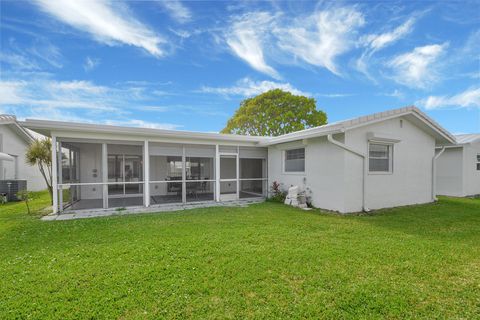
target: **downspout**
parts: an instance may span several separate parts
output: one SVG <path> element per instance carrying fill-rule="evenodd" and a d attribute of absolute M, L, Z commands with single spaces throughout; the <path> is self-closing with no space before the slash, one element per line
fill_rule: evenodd
<path fill-rule="evenodd" d="M 334 139 L 333 138 L 332 134 L 328 134 L 330 135 L 327 135 L 327 140 L 331 143 L 341 148 L 362 158 L 363 163 L 363 167 L 362 192 L 362 209 L 365 213 L 366 212 L 370 211 L 366 204 L 366 187 L 367 169 L 366 167 L 367 163 L 366 159 L 366 155 L 348 147 L 344 144 Z"/>
<path fill-rule="evenodd" d="M 434 156 L 432 160 L 432 197 L 433 201 L 437 201 L 438 200 L 436 196 L 436 160 L 442 155 L 446 148 L 447 147 L 443 146 L 438 154 L 434 155 Z"/>

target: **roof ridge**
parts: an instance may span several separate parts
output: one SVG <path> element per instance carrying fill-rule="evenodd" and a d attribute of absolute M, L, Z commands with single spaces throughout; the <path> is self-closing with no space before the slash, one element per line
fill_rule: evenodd
<path fill-rule="evenodd" d="M 16 116 L 11 114 L 0 114 L 0 122 L 3 122 L 12 121 L 16 122 L 17 120 Z"/>

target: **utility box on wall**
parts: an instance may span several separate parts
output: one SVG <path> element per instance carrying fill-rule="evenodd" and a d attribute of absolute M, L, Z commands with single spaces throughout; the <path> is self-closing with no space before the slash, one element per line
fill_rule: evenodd
<path fill-rule="evenodd" d="M 10 201 L 18 201 L 17 194 L 20 191 L 26 190 L 27 188 L 27 181 L 25 180 L 0 180 L 0 194 L 4 193 L 7 194 L 7 200 Z"/>

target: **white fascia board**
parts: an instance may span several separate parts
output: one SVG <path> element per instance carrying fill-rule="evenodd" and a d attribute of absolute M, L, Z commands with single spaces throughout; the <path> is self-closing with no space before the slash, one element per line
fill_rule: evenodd
<path fill-rule="evenodd" d="M 286 137 L 282 136 L 275 138 L 271 138 L 270 140 L 266 140 L 258 143 L 259 146 L 270 146 L 300 140 L 305 140 L 318 137 L 326 136 L 330 134 L 336 134 L 345 132 L 343 129 L 333 129 L 331 130 L 319 131 L 321 130 L 306 133 L 300 132 L 296 135 L 290 135 Z"/>
<path fill-rule="evenodd" d="M 101 135 L 112 137 L 117 137 L 123 140 L 144 140 L 146 137 L 159 140 L 168 139 L 169 142 L 172 139 L 185 139 L 195 141 L 212 141 L 224 143 L 225 142 L 243 142 L 253 144 L 269 139 L 268 137 L 245 136 L 213 133 L 195 132 L 170 130 L 166 130 L 145 128 L 123 127 L 115 126 L 86 124 L 27 119 L 22 125 L 32 130 L 37 130 L 48 131 L 51 136 L 52 132 L 63 133 L 58 136 L 74 136 L 79 137 L 84 135 L 93 134 L 97 137 Z"/>
<path fill-rule="evenodd" d="M 213 145 L 218 144 L 230 146 L 238 146 L 259 147 L 258 143 L 254 141 L 234 141 L 211 139 L 185 138 L 180 137 L 178 138 L 164 138 L 156 136 L 138 136 L 122 134 L 105 133 L 85 132 L 61 131 L 51 131 L 51 134 L 57 136 L 59 140 L 68 142 L 113 143 L 111 144 L 117 143 L 136 144 L 141 145 L 146 138 L 151 143 L 165 143 L 180 144 L 203 145 Z"/>

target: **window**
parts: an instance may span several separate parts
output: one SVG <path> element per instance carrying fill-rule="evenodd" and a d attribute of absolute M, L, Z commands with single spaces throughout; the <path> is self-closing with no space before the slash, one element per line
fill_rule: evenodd
<path fill-rule="evenodd" d="M 369 146 L 369 172 L 389 173 L 392 172 L 392 152 L 393 146 L 388 144 L 378 144 L 371 143 Z"/>
<path fill-rule="evenodd" d="M 304 172 L 305 170 L 305 148 L 300 148 L 298 149 L 285 150 L 284 168 L 284 172 Z"/>
<path fill-rule="evenodd" d="M 477 159 L 476 168 L 479 172 L 480 170 L 480 154 L 477 154 L 477 158 L 476 161 Z"/>

